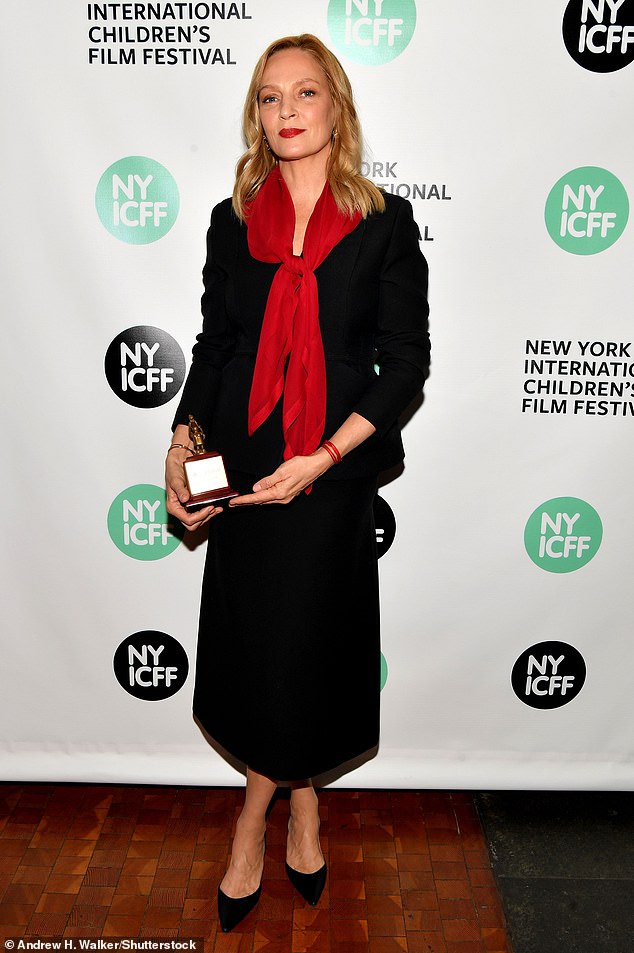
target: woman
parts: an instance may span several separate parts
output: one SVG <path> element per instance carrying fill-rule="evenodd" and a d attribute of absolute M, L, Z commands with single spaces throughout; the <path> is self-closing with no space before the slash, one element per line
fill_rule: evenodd
<path fill-rule="evenodd" d="M 310 779 L 375 747 L 378 741 L 380 674 L 377 559 L 372 510 L 378 472 L 402 461 L 403 452 L 397 418 L 421 388 L 428 372 L 426 269 L 409 203 L 380 191 L 361 175 L 360 131 L 348 79 L 336 58 L 316 37 L 301 34 L 271 44 L 256 65 L 244 108 L 244 131 L 248 149 L 238 164 L 233 198 L 214 208 L 209 231 L 202 306 L 204 320 L 177 415 L 166 467 L 168 510 L 192 530 L 212 519 L 203 584 L 193 712 L 213 740 L 248 766 L 245 805 L 236 826 L 230 864 L 217 893 L 221 928 L 228 931 L 258 902 L 264 858 L 265 813 L 279 780 L 292 782 L 286 868 L 290 881 L 310 903 L 318 902 L 327 872 L 320 846 L 317 798 Z M 203 425 L 209 447 L 222 452 L 233 485 L 239 492 L 226 509 L 214 505 L 189 513 L 182 465 L 192 445 L 187 425 L 190 413 Z"/>

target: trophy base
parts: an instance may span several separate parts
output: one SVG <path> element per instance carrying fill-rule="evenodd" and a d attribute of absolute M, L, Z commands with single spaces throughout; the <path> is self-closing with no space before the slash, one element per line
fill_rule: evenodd
<path fill-rule="evenodd" d="M 201 493 L 190 496 L 190 498 L 184 505 L 186 509 L 191 509 L 211 504 L 232 498 L 238 496 L 238 492 L 229 487 Z"/>

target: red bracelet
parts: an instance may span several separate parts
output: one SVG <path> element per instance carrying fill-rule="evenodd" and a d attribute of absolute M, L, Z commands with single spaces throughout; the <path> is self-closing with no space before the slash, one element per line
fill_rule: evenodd
<path fill-rule="evenodd" d="M 327 440 L 322 443 L 321 447 L 327 451 L 331 458 L 334 464 L 338 464 L 342 462 L 342 458 L 340 453 L 336 446 L 331 442 L 331 441 Z"/>

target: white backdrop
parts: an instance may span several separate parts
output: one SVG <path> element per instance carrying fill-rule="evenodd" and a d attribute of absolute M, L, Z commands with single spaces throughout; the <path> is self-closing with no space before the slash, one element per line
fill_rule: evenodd
<path fill-rule="evenodd" d="M 627 224 L 627 197 L 634 187 L 633 80 L 628 30 L 633 3 L 584 5 L 550 0 L 444 4 L 421 0 L 254 0 L 241 4 L 79 4 L 35 0 L 3 11 L 3 243 L 6 422 L 2 495 L 4 539 L 3 684 L 0 700 L 1 775 L 9 779 L 233 784 L 240 776 L 209 747 L 191 718 L 192 675 L 176 655 L 171 695 L 153 701 L 139 681 L 166 678 L 160 665 L 138 669 L 141 642 L 157 648 L 161 636 L 141 637 L 135 654 L 122 649 L 137 681 L 137 698 L 114 676 L 114 652 L 129 636 L 150 631 L 176 639 L 192 663 L 204 545 L 176 544 L 157 515 L 153 532 L 132 510 L 158 490 L 177 395 L 157 406 L 134 407 L 110 386 L 103 368 L 107 349 L 127 328 L 155 327 L 188 358 L 198 325 L 205 232 L 211 207 L 231 191 L 234 164 L 241 151 L 240 112 L 252 65 L 266 44 L 285 33 L 315 32 L 339 55 L 353 83 L 366 138 L 367 168 L 375 181 L 412 199 L 431 273 L 433 368 L 424 405 L 405 426 L 406 473 L 380 490 L 396 518 L 396 537 L 381 559 L 383 648 L 386 664 L 380 755 L 335 783 L 370 787 L 527 788 L 632 788 L 634 731 L 631 715 L 632 440 L 634 355 L 631 309 L 632 226 Z M 142 163 L 129 157 L 148 157 L 155 188 L 161 166 L 168 171 L 143 224 L 114 227 L 111 186 L 144 180 Z M 565 10 L 594 27 L 591 67 L 576 61 L 561 36 Z M 622 68 L 606 70 L 603 46 L 612 14 L 612 42 Z M 566 239 L 556 229 L 565 202 L 580 214 Z"/>

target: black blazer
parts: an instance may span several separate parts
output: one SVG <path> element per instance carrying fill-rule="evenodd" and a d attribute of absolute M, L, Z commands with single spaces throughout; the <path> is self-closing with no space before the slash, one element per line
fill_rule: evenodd
<path fill-rule="evenodd" d="M 334 248 L 315 272 L 319 296 L 319 316 L 326 361 L 327 387 L 326 423 L 323 439 L 329 438 L 353 411 L 371 421 L 377 432 L 346 456 L 340 465 L 330 468 L 323 478 L 336 479 L 370 476 L 401 462 L 404 454 L 397 418 L 421 389 L 428 374 L 430 352 L 427 325 L 427 266 L 419 246 L 419 233 L 408 201 L 385 193 L 386 211 L 368 216 Z M 193 359 L 173 425 L 187 422 L 191 413 L 205 430 L 207 448 L 222 452 L 227 467 L 260 477 L 271 472 L 282 462 L 283 444 L 280 401 L 268 419 L 250 438 L 247 431 L 248 402 L 260 331 L 270 286 L 278 265 L 254 260 L 248 251 L 246 226 L 234 216 L 229 198 L 214 208 L 207 237 L 207 259 L 203 270 L 204 292 L 202 299 L 203 328 L 193 349 Z"/>

